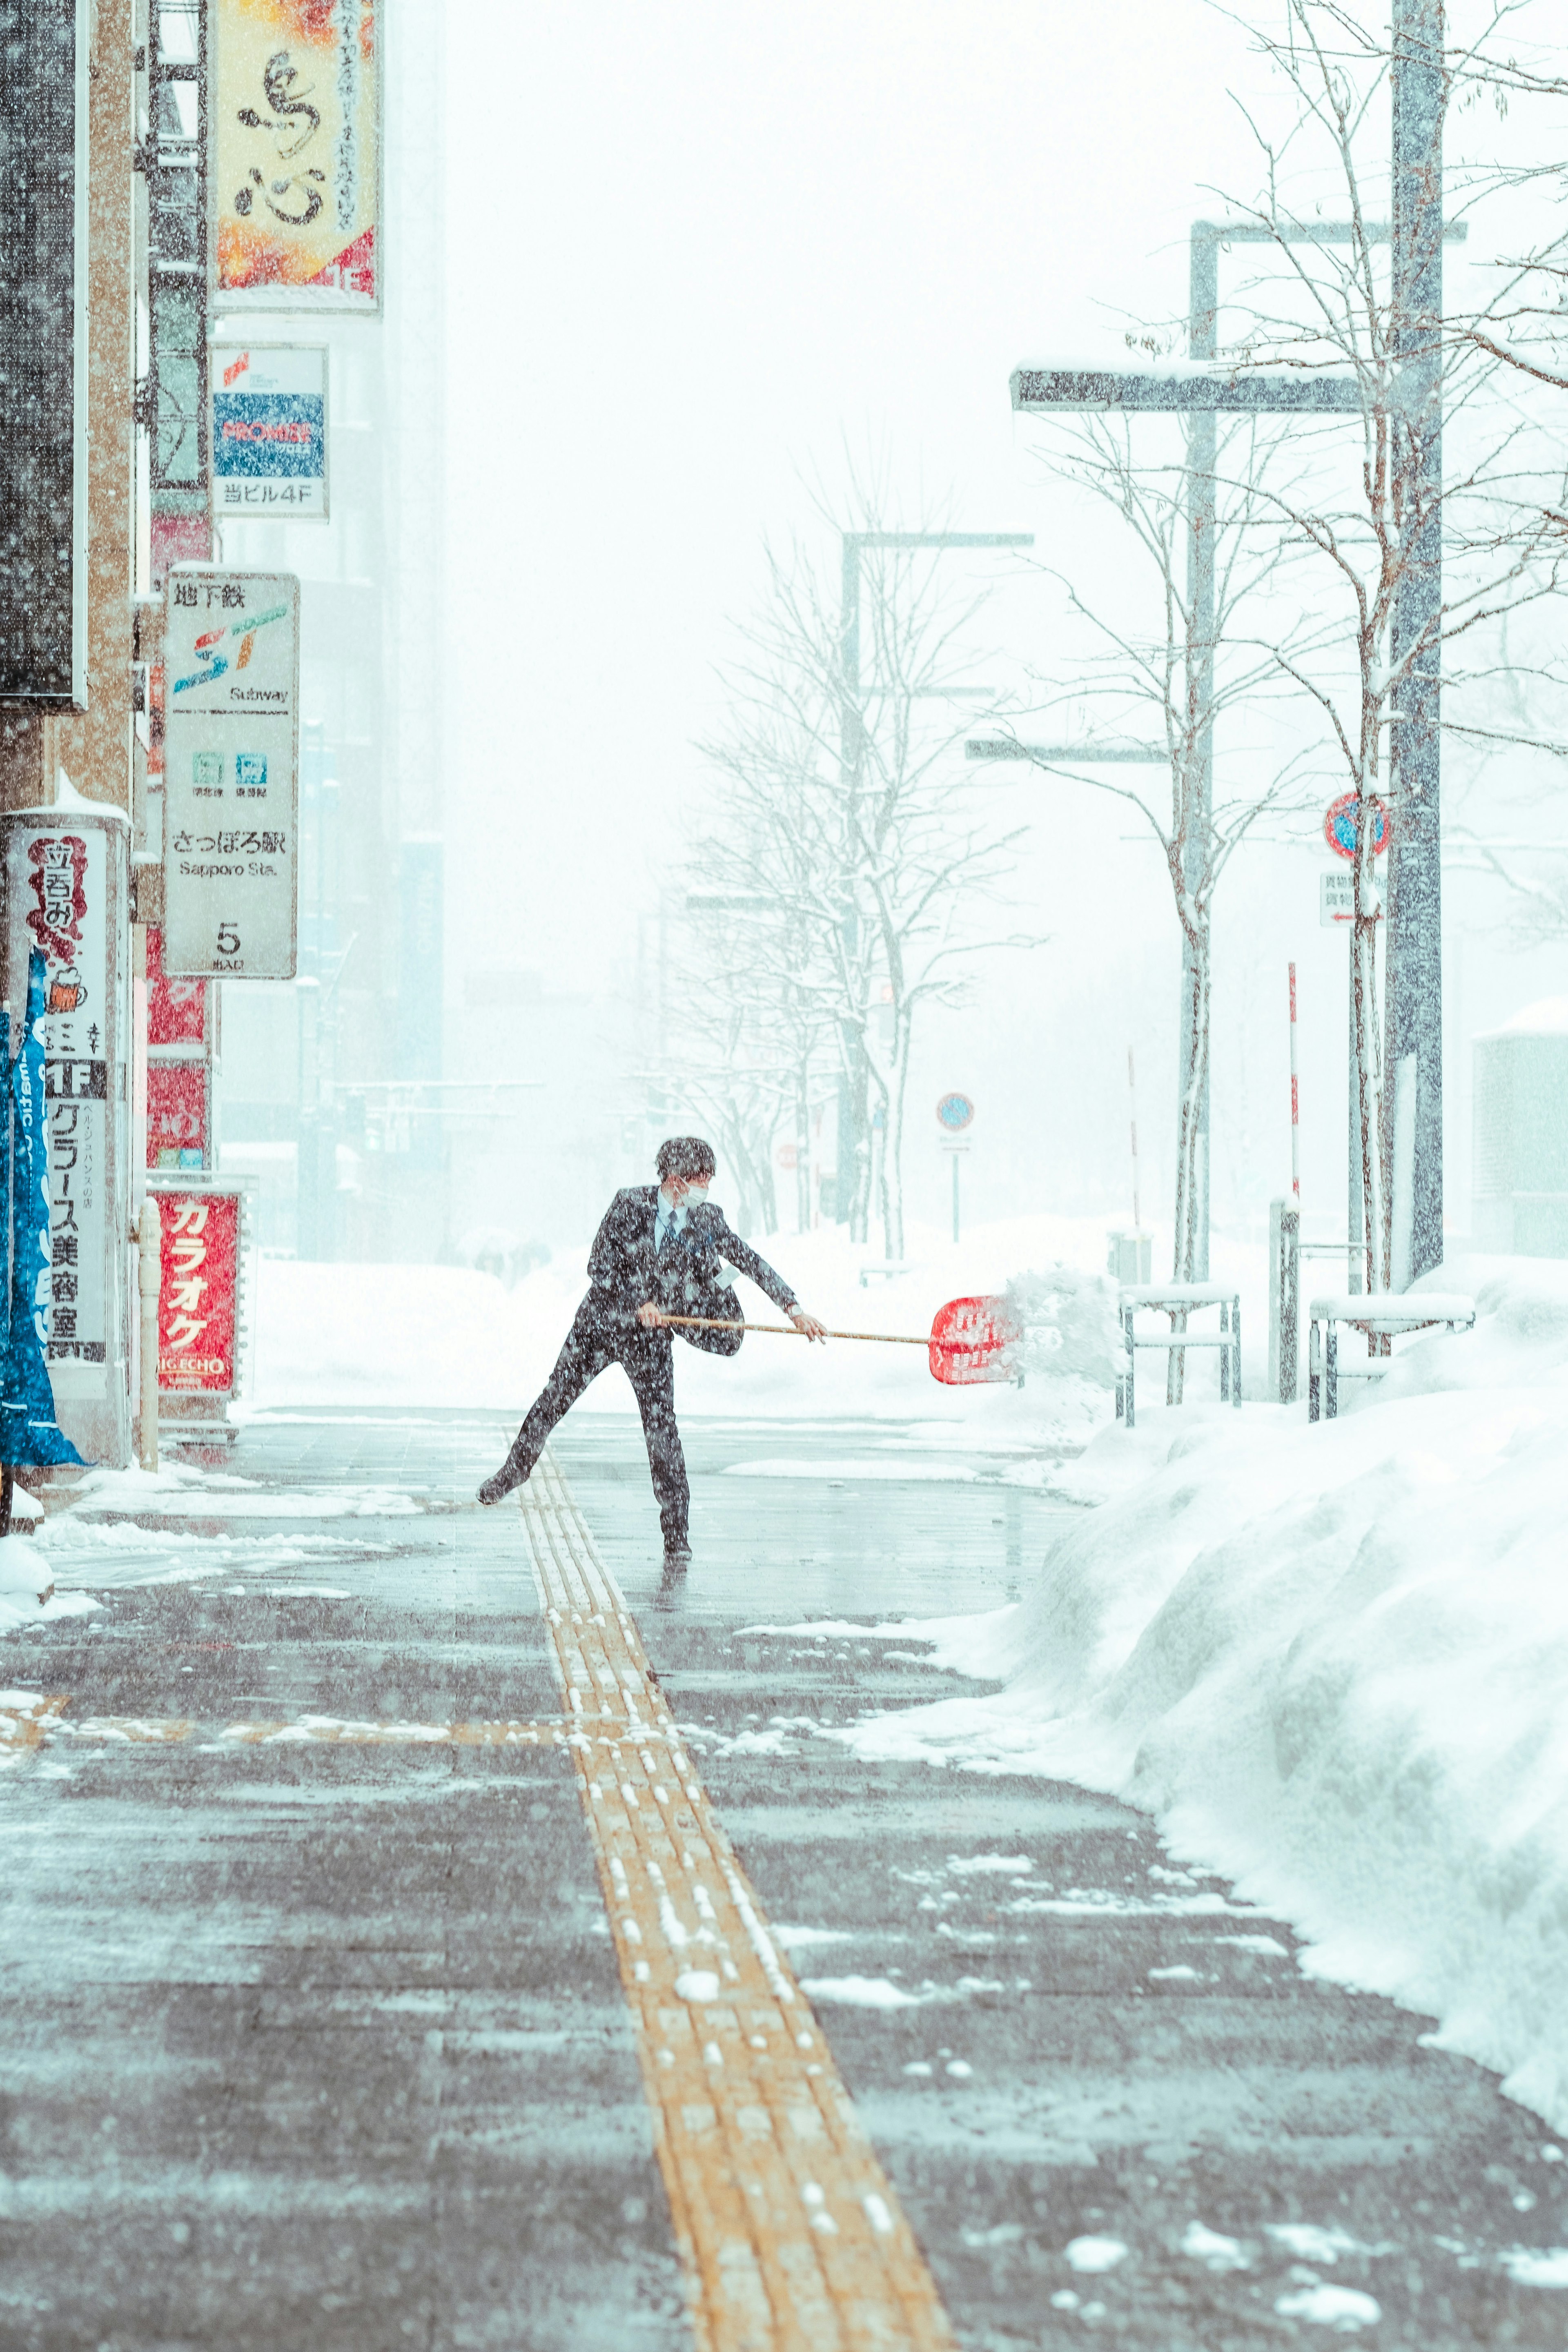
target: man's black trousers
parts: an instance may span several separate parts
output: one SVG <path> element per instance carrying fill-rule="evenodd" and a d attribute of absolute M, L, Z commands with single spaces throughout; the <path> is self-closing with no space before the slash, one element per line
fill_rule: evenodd
<path fill-rule="evenodd" d="M 675 1412 L 671 1337 L 668 1331 L 642 1328 L 630 1313 L 606 1311 L 591 1297 L 583 1301 L 548 1382 L 523 1422 L 509 1454 L 507 1467 L 527 1475 L 537 1461 L 551 1432 L 599 1373 L 618 1361 L 631 1381 L 640 1413 L 666 1549 L 687 1545 L 689 1491 Z"/>

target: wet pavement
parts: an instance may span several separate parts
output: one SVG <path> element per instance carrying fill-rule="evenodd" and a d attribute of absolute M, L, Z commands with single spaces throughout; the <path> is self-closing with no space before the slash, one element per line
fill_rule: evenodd
<path fill-rule="evenodd" d="M 0 1778 L 5 2041 L 0 2083 L 0 2347 L 6 2352 L 215 2352 L 687 2346 L 692 2336 L 647 2105 L 571 1759 L 547 1729 L 563 1707 L 517 1512 L 468 1507 L 511 1433 L 492 1416 L 405 1412 L 262 1416 L 211 1477 L 127 1525 L 107 1508 L 56 1555 L 58 1582 L 103 1604 L 6 1641 L 0 1683 L 68 1704 Z M 616 1575 L 717 1814 L 807 1993 L 965 2347 L 1058 2347 L 1102 2336 L 1153 2352 L 1215 2352 L 1350 2334 L 1417 2352 L 1568 2341 L 1568 2194 L 1546 2132 L 1476 2067 L 1422 2046 L 1426 2021 L 1303 1975 L 1288 1929 L 1173 1864 L 1141 1816 L 1056 1783 L 862 1761 L 831 1735 L 858 1716 L 963 1688 L 910 1629 L 863 1638 L 766 1629 L 974 1612 L 1019 1596 L 1037 1576 L 1058 1509 L 1005 1456 L 943 1461 L 929 1432 L 710 1422 L 689 1429 L 697 1562 L 684 1588 L 661 1587 L 656 1521 L 635 1420 L 580 1414 L 560 1431 L 555 1453 L 603 1558 Z"/>

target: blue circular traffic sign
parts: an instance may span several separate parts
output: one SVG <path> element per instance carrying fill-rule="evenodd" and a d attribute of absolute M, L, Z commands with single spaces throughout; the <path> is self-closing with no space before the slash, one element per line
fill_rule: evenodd
<path fill-rule="evenodd" d="M 1355 793 L 1347 792 L 1332 802 L 1325 814 L 1324 832 L 1328 845 L 1338 855 L 1352 861 L 1356 854 L 1356 827 L 1360 801 Z M 1381 856 L 1386 849 L 1389 833 L 1388 811 L 1383 803 L 1374 799 L 1372 803 L 1374 856 Z"/>
<path fill-rule="evenodd" d="M 974 1116 L 974 1106 L 972 1100 L 962 1093 L 952 1092 L 945 1095 L 940 1099 L 936 1108 L 936 1114 L 940 1124 L 946 1131 L 955 1133 L 966 1129 L 972 1122 Z"/>

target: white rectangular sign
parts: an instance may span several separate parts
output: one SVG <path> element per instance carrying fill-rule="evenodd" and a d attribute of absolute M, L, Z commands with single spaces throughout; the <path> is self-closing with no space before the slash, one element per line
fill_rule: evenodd
<path fill-rule="evenodd" d="M 327 347 L 214 344 L 210 353 L 209 379 L 212 504 L 215 520 L 258 520 L 267 521 L 326 520 L 329 512 L 327 485 Z"/>
<path fill-rule="evenodd" d="M 1321 925 L 1325 928 L 1337 928 L 1351 925 L 1354 919 L 1354 871 L 1347 863 L 1342 867 L 1320 873 L 1320 905 Z M 1381 906 L 1373 910 L 1374 920 L 1381 916 Z"/>
<path fill-rule="evenodd" d="M 299 584 L 293 574 L 227 572 L 192 566 L 170 571 L 165 630 L 164 973 L 290 980 L 296 973 L 298 864 Z"/>
<path fill-rule="evenodd" d="M 1354 912 L 1354 877 L 1352 868 L 1348 866 L 1342 868 L 1320 873 L 1320 911 L 1321 927 L 1330 928 L 1352 921 Z"/>

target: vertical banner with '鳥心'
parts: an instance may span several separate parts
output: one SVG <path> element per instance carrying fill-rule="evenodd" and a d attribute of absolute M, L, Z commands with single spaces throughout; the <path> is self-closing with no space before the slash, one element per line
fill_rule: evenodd
<path fill-rule="evenodd" d="M 6 898 L 5 994 L 15 1020 L 25 999 L 29 954 L 44 956 L 44 1091 L 48 1202 L 48 1276 L 43 1311 L 45 1351 L 64 1427 L 93 1459 L 119 1460 L 129 1439 L 125 1299 L 129 1190 L 126 1001 L 128 991 L 128 828 L 121 818 L 84 810 L 16 812 L 0 820 L 4 834 Z"/>
<path fill-rule="evenodd" d="M 380 292 L 381 90 L 374 0 L 210 0 L 217 293 L 226 312 L 243 308 L 376 310 Z"/>

